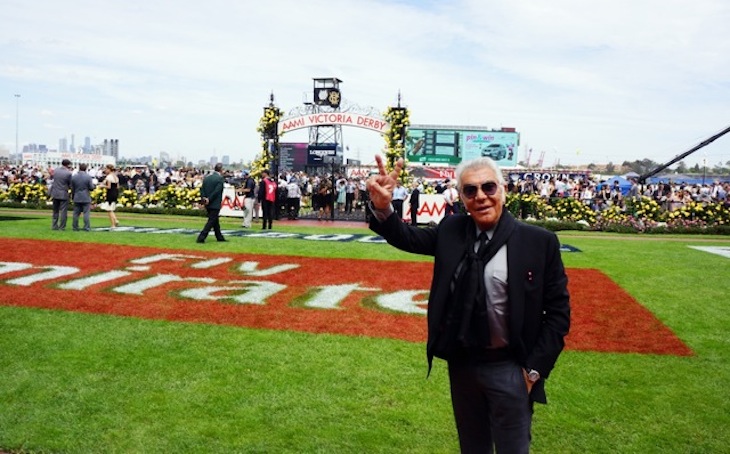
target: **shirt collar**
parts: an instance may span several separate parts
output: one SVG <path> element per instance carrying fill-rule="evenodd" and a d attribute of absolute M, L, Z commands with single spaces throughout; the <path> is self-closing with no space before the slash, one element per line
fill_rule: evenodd
<path fill-rule="evenodd" d="M 487 237 L 490 241 L 493 237 L 496 226 L 486 231 Z M 479 227 L 475 224 L 476 238 L 479 238 L 479 236 L 482 232 Z"/>

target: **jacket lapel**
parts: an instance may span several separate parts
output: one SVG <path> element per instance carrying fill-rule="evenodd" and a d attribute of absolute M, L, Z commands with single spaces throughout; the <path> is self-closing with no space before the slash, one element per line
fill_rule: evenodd
<path fill-rule="evenodd" d="M 521 264 L 525 262 L 521 258 L 527 252 L 521 249 L 520 236 L 521 238 L 519 225 L 507 243 L 507 255 L 508 277 L 509 313 L 510 315 L 509 320 L 510 344 L 514 346 L 519 345 L 519 350 L 524 351 L 524 345 L 522 345 L 522 334 L 525 310 L 524 287 L 524 268 Z"/>

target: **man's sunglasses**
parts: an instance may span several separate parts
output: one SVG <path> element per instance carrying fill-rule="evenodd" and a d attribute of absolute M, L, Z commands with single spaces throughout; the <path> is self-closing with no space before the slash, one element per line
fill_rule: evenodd
<path fill-rule="evenodd" d="M 499 186 L 496 182 L 489 181 L 483 183 L 479 186 L 470 184 L 463 185 L 462 190 L 463 195 L 468 198 L 472 198 L 476 197 L 479 187 L 486 196 L 492 196 L 496 194 Z"/>

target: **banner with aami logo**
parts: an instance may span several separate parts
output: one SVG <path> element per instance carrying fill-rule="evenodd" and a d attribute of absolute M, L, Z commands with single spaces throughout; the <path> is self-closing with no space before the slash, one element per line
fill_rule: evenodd
<path fill-rule="evenodd" d="M 445 201 L 442 195 L 438 194 L 423 194 L 419 196 L 419 206 L 417 220 L 418 224 L 427 224 L 431 222 L 439 222 L 443 217 L 445 210 Z M 224 189 L 220 215 L 230 217 L 243 217 L 244 197 L 237 195 L 233 187 L 226 187 Z M 410 221 L 410 206 L 406 203 L 404 207 L 403 219 Z"/>
<path fill-rule="evenodd" d="M 427 300 L 432 266 L 430 262 L 407 262 L 214 253 L 99 244 L 9 239 L 0 239 L 3 255 L 0 264 L 0 305 L 22 306 L 180 321 L 232 325 L 246 327 L 399 339 L 422 343 L 426 337 Z M 601 351 L 688 355 L 693 354 L 671 331 L 600 271 L 587 269 L 569 269 L 572 315 L 571 332 L 567 339 L 568 349 Z"/>

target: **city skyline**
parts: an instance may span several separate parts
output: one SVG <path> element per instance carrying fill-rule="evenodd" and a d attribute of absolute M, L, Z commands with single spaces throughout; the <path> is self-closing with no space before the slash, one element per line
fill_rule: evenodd
<path fill-rule="evenodd" d="M 217 153 L 250 162 L 262 149 L 256 127 L 273 91 L 276 105 L 287 113 L 312 97 L 312 77 L 341 78 L 343 100 L 382 111 L 396 104 L 399 92 L 414 124 L 514 127 L 521 135 L 520 160 L 529 149 L 545 154 L 545 164 L 616 163 L 642 158 L 665 162 L 728 126 L 730 118 L 730 62 L 724 57 L 730 50 L 730 5 L 720 0 L 681 1 L 668 5 L 657 0 L 578 3 L 560 0 L 546 4 L 530 0 L 502 3 L 461 0 L 452 2 L 372 1 L 311 2 L 306 8 L 291 0 L 278 0 L 252 5 L 216 0 L 214 8 L 187 0 L 140 5 L 113 0 L 99 5 L 81 0 L 25 2 L 11 0 L 4 5 L 4 25 L 0 30 L 0 148 L 12 153 L 21 144 L 36 142 L 53 148 L 65 131 L 83 131 L 95 144 L 107 137 L 120 139 L 122 156 L 156 155 L 162 151 L 196 162 Z M 350 150 L 346 157 L 369 163 L 385 143 L 377 133 L 346 127 L 342 144 Z M 690 164 L 703 160 L 710 164 L 730 161 L 730 138 L 725 137 L 687 159 Z M 58 27 L 57 20 L 71 11 L 78 12 L 81 21 L 73 27 Z M 306 130 L 282 137 L 287 142 L 307 142 Z"/>

